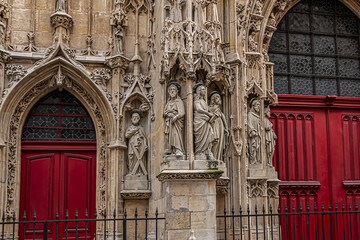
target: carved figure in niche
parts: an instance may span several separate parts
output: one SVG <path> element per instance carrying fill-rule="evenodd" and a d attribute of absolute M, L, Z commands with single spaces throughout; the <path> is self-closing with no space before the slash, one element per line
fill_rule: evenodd
<path fill-rule="evenodd" d="M 261 131 L 260 110 L 260 101 L 255 98 L 251 100 L 250 105 L 251 109 L 248 113 L 247 121 L 248 121 L 247 125 L 249 126 L 247 128 L 248 132 L 248 144 L 249 158 L 249 162 L 250 164 L 254 164 L 261 163 Z"/>
<path fill-rule="evenodd" d="M 182 20 L 182 12 L 181 10 L 182 6 L 181 6 L 183 2 L 182 0 L 170 0 L 170 2 L 172 6 L 170 14 L 170 19 L 174 22 L 181 22 Z"/>
<path fill-rule="evenodd" d="M 254 52 L 256 52 L 257 51 L 258 45 L 255 39 L 256 37 L 256 31 L 252 31 L 249 36 L 249 47 L 248 45 L 249 51 Z"/>
<path fill-rule="evenodd" d="M 270 117 L 270 110 L 269 106 L 267 106 L 264 111 L 265 119 L 264 125 L 265 129 L 266 150 L 266 154 L 267 160 L 266 164 L 269 166 L 272 166 L 272 161 L 274 153 L 276 141 L 277 137 L 272 127 L 273 127 L 273 125 L 270 121 L 269 119 Z"/>
<path fill-rule="evenodd" d="M 221 160 L 223 156 L 223 152 L 226 146 L 226 137 L 230 135 L 229 134 L 227 123 L 225 116 L 221 110 L 221 105 L 222 103 L 220 94 L 217 92 L 212 92 L 210 95 L 210 104 L 209 109 L 214 115 L 214 120 L 213 124 L 214 140 L 212 147 L 212 152 L 214 156 L 215 159 L 220 160 Z"/>
<path fill-rule="evenodd" d="M 128 167 L 130 175 L 147 175 L 146 164 L 146 158 L 145 153 L 148 149 L 146 136 L 144 130 L 142 126 L 140 126 L 140 121 L 141 117 L 140 115 L 140 111 L 136 110 L 132 110 L 131 119 L 132 125 L 127 128 L 125 135 L 126 139 L 129 139 L 128 146 Z"/>
<path fill-rule="evenodd" d="M 56 12 L 65 12 L 66 10 L 66 8 L 67 0 L 56 0 L 55 9 Z"/>
<path fill-rule="evenodd" d="M 168 93 L 169 97 L 165 107 L 163 115 L 165 119 L 165 133 L 166 139 L 165 154 L 168 155 L 173 154 L 177 156 L 183 156 L 184 154 L 183 134 L 185 110 L 183 102 L 179 96 L 181 89 L 180 85 L 175 82 L 171 82 L 168 87 Z"/>
<path fill-rule="evenodd" d="M 203 84 L 201 83 L 195 85 L 194 112 L 194 120 L 193 124 L 194 132 L 195 155 L 202 157 L 203 155 L 208 156 L 212 161 L 213 157 L 213 154 L 211 150 L 214 139 L 214 135 L 212 125 L 214 122 L 216 117 L 213 113 L 209 111 L 209 108 L 205 100 L 206 90 Z"/>
<path fill-rule="evenodd" d="M 121 25 L 117 25 L 114 31 L 114 50 L 114 54 L 116 55 L 123 54 L 123 42 L 124 34 L 123 29 Z"/>
<path fill-rule="evenodd" d="M 263 6 L 263 2 L 262 4 L 261 0 L 257 0 L 255 3 L 255 4 L 254 8 L 253 13 L 257 15 L 261 15 Z"/>

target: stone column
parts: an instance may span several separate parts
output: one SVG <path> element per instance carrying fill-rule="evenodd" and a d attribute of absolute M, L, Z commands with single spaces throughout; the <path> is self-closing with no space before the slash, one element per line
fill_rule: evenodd
<path fill-rule="evenodd" d="M 192 169 L 193 164 L 194 160 L 194 156 L 193 135 L 193 90 L 192 86 L 193 82 L 193 78 L 189 75 L 186 80 L 186 116 L 185 114 L 186 120 L 186 129 L 185 127 L 186 133 L 186 148 L 187 158 L 189 161 L 189 169 Z"/>
<path fill-rule="evenodd" d="M 164 191 L 163 194 L 165 210 L 164 210 L 166 221 L 165 239 L 189 239 L 191 231 L 194 231 L 194 234 L 197 240 L 216 240 L 216 180 L 221 177 L 222 171 L 214 170 L 215 171 L 193 170 L 164 170 L 158 175 L 158 179 L 162 182 Z"/>

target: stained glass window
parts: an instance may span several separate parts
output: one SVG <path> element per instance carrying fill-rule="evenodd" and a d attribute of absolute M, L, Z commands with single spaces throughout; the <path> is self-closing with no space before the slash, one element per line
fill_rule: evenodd
<path fill-rule="evenodd" d="M 276 93 L 281 94 L 312 95 L 334 95 L 348 97 L 360 97 L 360 19 L 338 0 L 303 0 L 294 7 L 286 14 L 277 27 L 278 29 L 274 34 L 270 44 L 269 51 L 270 61 L 274 62 L 275 88 Z"/>
<path fill-rule="evenodd" d="M 95 131 L 93 123 L 87 111 L 75 97 L 65 90 L 61 91 L 57 90 L 49 94 L 40 100 L 31 110 L 27 118 L 23 129 L 22 138 L 23 141 L 95 141 L 96 139 Z"/>

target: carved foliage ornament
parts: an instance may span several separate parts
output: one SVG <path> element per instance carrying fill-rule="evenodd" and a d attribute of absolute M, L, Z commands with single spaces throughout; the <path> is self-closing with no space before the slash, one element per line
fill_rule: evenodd
<path fill-rule="evenodd" d="M 26 70 L 25 70 L 24 66 L 20 65 L 14 65 L 8 64 L 5 69 L 5 73 L 8 77 L 8 86 L 9 88 L 13 86 L 16 83 L 26 74 Z"/>
<path fill-rule="evenodd" d="M 72 27 L 73 23 L 72 17 L 69 15 L 65 13 L 57 12 L 51 16 L 51 24 L 56 28 L 60 26 L 65 28 L 66 29 L 70 29 Z"/>
<path fill-rule="evenodd" d="M 262 197 L 266 195 L 266 180 L 264 179 L 249 179 L 248 182 L 247 188 L 248 192 L 248 196 L 251 198 Z"/>
<path fill-rule="evenodd" d="M 49 87 L 54 85 L 54 77 L 50 82 L 46 80 L 37 84 L 26 93 L 15 109 L 10 121 L 10 126 L 8 148 L 7 179 L 7 191 L 6 214 L 7 218 L 12 218 L 15 208 L 14 203 L 16 188 L 16 177 L 18 169 L 17 168 L 18 165 L 17 160 L 18 144 L 19 140 L 17 136 L 21 136 L 20 122 L 23 117 L 24 112 L 37 96 L 46 91 Z M 98 173 L 98 191 L 100 199 L 98 206 L 100 214 L 104 215 L 106 206 L 106 170 L 107 148 L 105 137 L 105 125 L 102 113 L 93 98 L 77 83 L 66 77 L 63 84 L 73 91 L 83 99 L 89 107 L 89 111 L 91 111 L 95 117 L 94 122 L 96 123 L 97 133 L 97 138 L 100 143 L 99 158 L 98 162 L 99 166 Z"/>

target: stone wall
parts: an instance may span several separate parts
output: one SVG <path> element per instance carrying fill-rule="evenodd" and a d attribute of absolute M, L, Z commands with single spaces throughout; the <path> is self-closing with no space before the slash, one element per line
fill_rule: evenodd
<path fill-rule="evenodd" d="M 0 202 L 0 208 L 5 210 L 8 217 L 19 210 L 20 188 L 21 130 L 27 114 L 39 98 L 56 89 L 66 89 L 77 97 L 88 110 L 96 126 L 97 140 L 97 186 L 96 205 L 101 215 L 105 210 L 116 208 L 119 215 L 123 214 L 125 208 L 130 212 L 147 208 L 153 213 L 157 207 L 161 216 L 166 216 L 168 222 L 164 237 L 171 240 L 177 235 L 189 237 L 192 229 L 197 239 L 216 239 L 216 211 L 221 212 L 219 208 L 233 206 L 238 210 L 240 205 L 262 205 L 277 204 L 278 198 L 277 175 L 272 165 L 272 159 L 276 137 L 269 125 L 267 107 L 277 103 L 277 97 L 273 89 L 273 64 L 268 60 L 267 51 L 271 37 L 282 17 L 298 1 L 288 0 L 203 1 L 99 0 L 3 0 L 0 4 L 0 119 Z M 343 2 L 359 15 L 360 5 L 355 1 L 347 0 Z"/>

